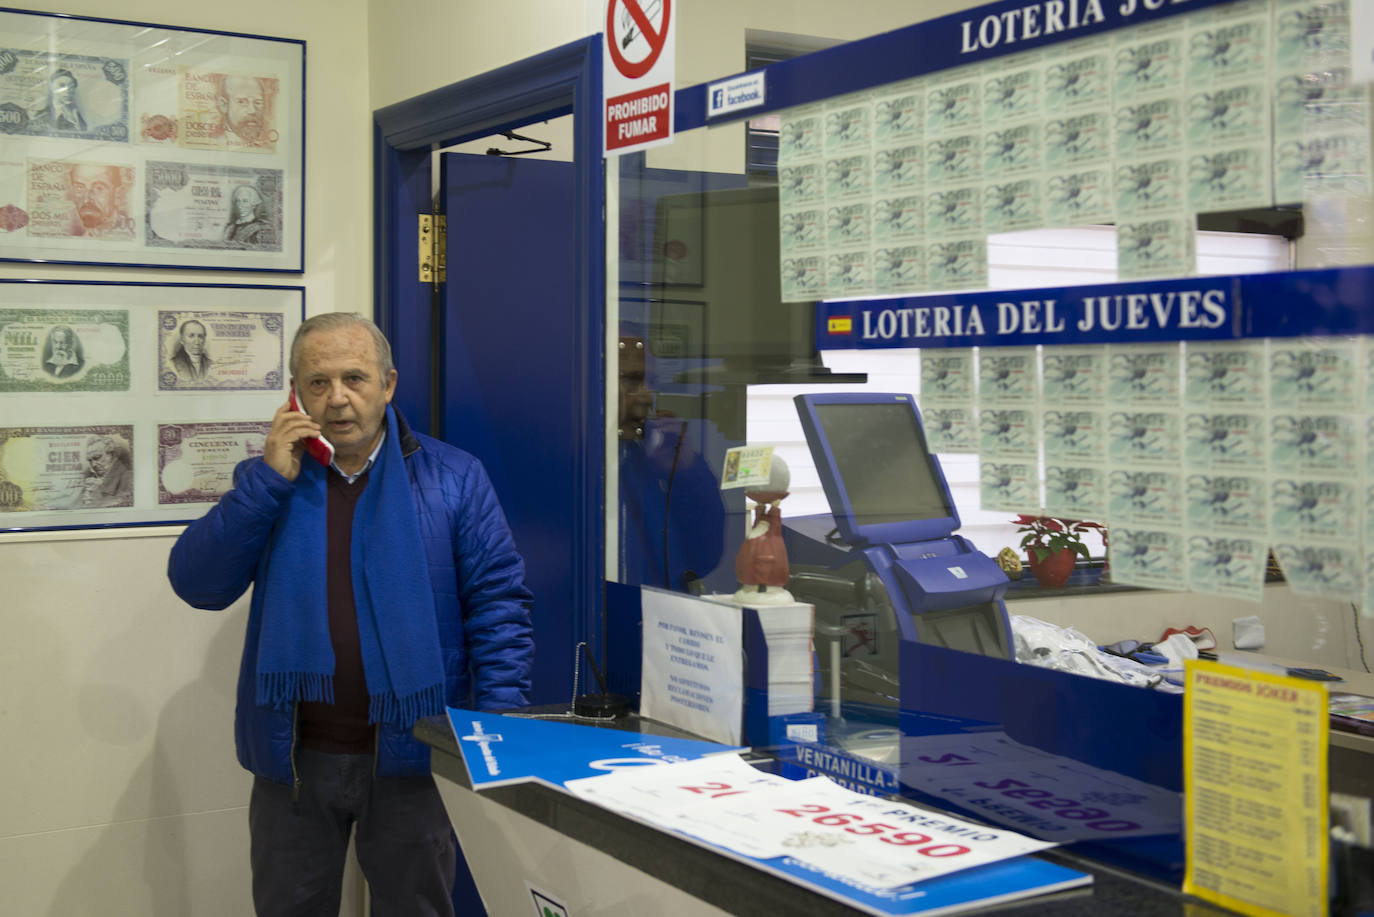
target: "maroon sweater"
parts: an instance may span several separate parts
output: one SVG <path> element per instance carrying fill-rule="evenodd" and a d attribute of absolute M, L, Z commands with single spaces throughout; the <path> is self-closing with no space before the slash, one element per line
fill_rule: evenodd
<path fill-rule="evenodd" d="M 364 673 L 351 575 L 351 534 L 355 507 L 369 477 L 366 472 L 352 484 L 331 468 L 327 474 L 327 557 L 326 586 L 330 636 L 335 659 L 333 682 L 334 703 L 302 702 L 299 707 L 299 738 L 301 747 L 336 754 L 368 754 L 372 752 L 375 729 L 368 722 L 369 697 Z"/>

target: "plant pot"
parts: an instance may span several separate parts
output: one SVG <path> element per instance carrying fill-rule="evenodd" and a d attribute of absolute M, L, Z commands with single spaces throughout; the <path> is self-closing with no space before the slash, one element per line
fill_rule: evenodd
<path fill-rule="evenodd" d="M 1065 549 L 1049 554 L 1043 561 L 1037 560 L 1037 552 L 1033 549 L 1028 551 L 1029 569 L 1043 588 L 1055 588 L 1063 586 L 1072 574 L 1075 566 L 1077 555 L 1073 550 Z"/>

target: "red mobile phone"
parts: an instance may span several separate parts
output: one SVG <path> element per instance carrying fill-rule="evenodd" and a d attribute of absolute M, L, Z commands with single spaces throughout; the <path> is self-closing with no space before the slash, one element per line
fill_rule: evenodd
<path fill-rule="evenodd" d="M 335 450 L 331 443 L 323 436 L 305 439 L 305 447 L 309 454 L 323 466 L 327 467 L 332 463 Z M 294 411 L 305 413 L 300 406 L 293 385 L 289 391 L 289 407 Z"/>

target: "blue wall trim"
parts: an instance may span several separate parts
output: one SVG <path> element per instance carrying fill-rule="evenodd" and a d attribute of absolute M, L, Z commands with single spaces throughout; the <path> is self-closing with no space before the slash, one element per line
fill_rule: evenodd
<path fill-rule="evenodd" d="M 576 477 L 584 484 L 574 496 L 575 518 L 582 523 L 574 534 L 574 603 L 570 608 L 585 615 L 574 623 L 574 639 L 587 641 L 604 662 L 605 638 L 604 584 L 606 531 L 605 526 L 605 438 L 608 432 L 605 411 L 606 366 L 605 361 L 606 241 L 604 228 L 605 192 L 602 115 L 603 93 L 602 72 L 603 50 L 600 34 L 574 44 L 584 49 L 574 95 L 574 166 L 578 193 L 576 222 L 580 229 L 574 254 L 578 273 L 575 306 L 587 333 L 574 344 L 585 370 L 579 377 L 581 388 L 577 401 L 583 406 L 582 440 L 573 447 Z"/>
<path fill-rule="evenodd" d="M 434 435 L 438 428 L 435 412 L 434 343 L 437 337 L 433 288 L 418 279 L 417 214 L 431 210 L 429 151 L 402 151 L 386 144 L 379 127 L 374 127 L 374 168 L 378 171 L 374 183 L 374 275 L 375 319 L 392 344 L 394 364 L 399 367 L 403 383 L 398 386 L 395 402 L 415 430 Z"/>
<path fill-rule="evenodd" d="M 579 440 L 558 445 L 579 481 L 571 520 L 549 520 L 551 525 L 564 525 L 576 553 L 572 595 L 549 598 L 566 602 L 574 641 L 588 640 L 599 653 L 602 645 L 601 617 L 604 543 L 604 342 L 605 248 L 603 227 L 604 187 L 601 139 L 601 38 L 596 34 L 538 55 L 375 111 L 374 199 L 376 236 L 375 305 L 380 326 L 398 346 L 398 362 L 409 375 L 423 367 L 429 379 L 435 375 L 429 347 L 438 333 L 427 288 L 413 279 L 415 216 L 429 210 L 431 149 L 572 112 L 574 119 L 575 225 L 577 274 L 574 308 L 585 335 L 567 343 L 582 371 L 578 374 Z M 411 389 L 401 407 L 424 430 L 437 405 L 432 392 Z M 520 336 L 511 335 L 512 385 L 518 385 Z M 537 334 L 539 329 L 520 329 L 521 334 Z"/>
<path fill-rule="evenodd" d="M 305 41 L 300 39 L 240 32 L 180 26 L 104 17 L 85 16 L 66 13 L 42 12 L 27 9 L 0 7 L 0 13 L 7 13 L 49 17 L 70 20 L 81 20 L 85 21 L 173 30 L 177 31 L 233 37 L 240 37 L 268 41 L 299 44 L 304 47 Z"/>
<path fill-rule="evenodd" d="M 387 144 L 403 151 L 424 148 L 435 142 L 445 145 L 484 136 L 509 127 L 570 113 L 592 68 L 597 86 L 596 103 L 587 115 L 600 115 L 600 36 L 590 36 L 540 54 L 374 111 L 374 118 Z M 588 64 L 594 52 L 595 64 Z"/>

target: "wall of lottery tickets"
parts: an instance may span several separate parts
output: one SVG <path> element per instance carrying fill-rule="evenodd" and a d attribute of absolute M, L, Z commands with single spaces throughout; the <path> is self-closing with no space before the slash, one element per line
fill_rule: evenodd
<path fill-rule="evenodd" d="M 1351 77 L 1351 5 L 1311 0 L 1245 0 L 878 87 L 781 112 L 779 141 L 780 275 L 785 302 L 986 287 L 988 234 L 1043 227 L 1115 223 L 1118 242 L 1117 275 L 1123 280 L 1195 274 L 1195 214 L 1345 199 L 1370 194 L 1369 86 Z"/>
<path fill-rule="evenodd" d="M 1259 599 L 1271 547 L 1296 593 L 1363 602 L 1367 585 L 1374 585 L 1374 400 L 1374 338 L 1252 339 L 1238 342 L 1029 348 L 935 349 L 921 353 L 921 406 L 932 451 L 978 453 L 982 508 L 1108 522 L 1112 576 L 1115 582 Z"/>

